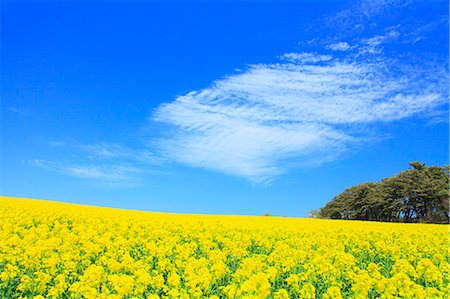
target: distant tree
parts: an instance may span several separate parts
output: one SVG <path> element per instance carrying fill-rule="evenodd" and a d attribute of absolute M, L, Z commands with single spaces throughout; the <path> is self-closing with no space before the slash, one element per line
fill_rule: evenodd
<path fill-rule="evenodd" d="M 268 212 L 266 213 L 264 213 L 263 216 L 272 216 L 272 213 Z"/>
<path fill-rule="evenodd" d="M 310 211 L 309 211 L 307 215 L 307 218 L 318 218 L 319 216 L 319 211 L 315 209 L 314 209 Z"/>
<path fill-rule="evenodd" d="M 370 211 L 368 211 L 369 199 L 370 199 L 369 194 L 374 187 L 375 183 L 363 183 L 365 184 L 358 185 L 348 188 L 342 193 L 335 197 L 330 204 L 328 204 L 320 210 L 320 215 L 325 218 L 340 219 L 355 219 L 362 220 L 367 218 Z"/>
<path fill-rule="evenodd" d="M 415 161 L 410 163 L 411 168 L 391 177 L 383 179 L 377 183 L 366 183 L 348 188 L 334 198 L 321 209 L 319 213 L 321 217 L 335 219 L 411 222 L 449 223 L 449 199 L 450 195 L 449 184 L 449 167 L 427 166 L 423 163 Z"/>

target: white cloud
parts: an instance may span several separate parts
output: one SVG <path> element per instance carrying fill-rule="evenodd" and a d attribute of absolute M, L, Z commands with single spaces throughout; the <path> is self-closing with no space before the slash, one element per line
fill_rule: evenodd
<path fill-rule="evenodd" d="M 52 163 L 52 162 L 40 159 L 33 159 L 28 161 L 29 163 L 37 167 L 48 168 L 53 168 L 53 166 L 51 166 L 55 163 Z"/>
<path fill-rule="evenodd" d="M 383 18 L 398 21 L 396 18 L 395 12 L 411 5 L 415 1 L 403 0 L 360 0 L 358 1 L 352 1 L 348 7 L 327 18 L 327 24 L 337 30 L 336 34 L 340 35 L 343 34 L 349 37 L 366 29 L 372 27 L 377 24 L 372 20 L 380 16 L 383 16 Z"/>
<path fill-rule="evenodd" d="M 332 59 L 333 58 L 329 55 L 320 55 L 316 53 L 310 53 L 306 52 L 296 53 L 290 52 L 292 53 L 286 53 L 280 56 L 281 59 L 286 60 L 291 62 L 302 63 L 314 63 L 322 61 L 327 61 Z"/>
<path fill-rule="evenodd" d="M 92 180 L 104 185 L 106 184 L 110 187 L 131 187 L 139 184 L 136 175 L 142 173 L 142 171 L 135 167 L 128 165 L 116 164 L 118 165 L 110 164 L 99 165 L 86 163 L 82 164 L 76 164 L 70 163 L 66 165 L 62 163 L 53 161 L 38 159 L 35 159 L 28 161 L 31 165 L 67 175 L 70 176 L 88 180 Z"/>
<path fill-rule="evenodd" d="M 79 147 L 84 151 L 89 154 L 101 159 L 112 159 L 119 160 L 132 161 L 147 164 L 157 164 L 161 162 L 161 158 L 154 155 L 154 153 L 146 149 L 134 149 L 124 146 L 120 144 L 100 142 L 101 143 L 86 145 L 80 145 Z"/>
<path fill-rule="evenodd" d="M 363 41 L 366 44 L 372 47 L 374 47 L 378 46 L 383 43 L 384 43 L 389 40 L 393 40 L 398 38 L 399 37 L 399 33 L 397 31 L 393 30 L 390 31 L 383 35 L 378 35 L 367 39 Z"/>
<path fill-rule="evenodd" d="M 101 142 L 93 144 L 81 144 L 76 142 L 54 141 L 48 143 L 54 148 L 58 150 L 53 156 L 51 160 L 39 159 L 35 159 L 28 162 L 35 166 L 70 176 L 92 181 L 94 181 L 102 186 L 106 185 L 111 188 L 120 187 L 132 187 L 140 183 L 139 177 L 143 174 L 151 173 L 161 175 L 162 172 L 154 170 L 153 167 L 163 162 L 163 158 L 155 156 L 152 152 L 147 149 L 134 149 L 120 144 L 114 143 Z M 54 156 L 60 157 L 57 161 Z"/>
<path fill-rule="evenodd" d="M 35 113 L 33 111 L 29 109 L 13 107 L 10 107 L 6 110 L 10 112 L 11 112 L 20 116 L 29 116 Z"/>
<path fill-rule="evenodd" d="M 139 173 L 139 170 L 133 167 L 129 166 L 120 165 L 114 166 L 102 166 L 104 167 L 93 165 L 73 165 L 71 166 L 61 167 L 60 171 L 72 176 L 88 179 L 96 179 L 108 181 L 119 181 L 129 180 L 131 174 Z"/>
<path fill-rule="evenodd" d="M 252 65 L 244 72 L 226 77 L 215 82 L 211 87 L 178 97 L 175 101 L 161 105 L 154 115 L 154 120 L 172 125 L 174 134 L 159 141 L 159 149 L 172 159 L 182 163 L 244 177 L 255 182 L 267 182 L 288 169 L 292 163 L 312 164 L 332 160 L 362 140 L 365 136 L 354 136 L 353 131 L 362 125 L 397 120 L 431 110 L 445 101 L 443 94 L 438 90 L 431 91 L 432 78 L 427 78 L 428 87 L 422 82 L 413 80 L 415 74 L 392 74 L 386 71 L 386 65 L 381 62 L 353 61 L 339 61 L 329 56 L 325 59 L 312 59 L 323 56 L 315 54 L 311 57 L 301 52 L 298 57 L 291 52 L 280 57 L 298 63 L 264 64 Z M 313 63 L 303 65 L 306 59 Z"/>
<path fill-rule="evenodd" d="M 388 43 L 393 41 L 399 38 L 400 35 L 398 31 L 394 30 L 391 30 L 386 33 L 382 35 L 377 35 L 369 38 L 365 38 L 360 41 L 359 49 L 359 53 L 362 54 L 381 54 L 383 51 L 383 46 Z"/>
<path fill-rule="evenodd" d="M 345 51 L 349 49 L 350 49 L 350 45 L 346 42 L 336 42 L 338 43 L 334 43 L 328 46 L 329 49 L 336 51 Z"/>

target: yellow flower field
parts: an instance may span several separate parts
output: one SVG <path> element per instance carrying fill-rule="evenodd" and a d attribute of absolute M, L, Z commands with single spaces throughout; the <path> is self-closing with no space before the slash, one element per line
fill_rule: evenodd
<path fill-rule="evenodd" d="M 449 229 L 448 225 L 403 224 L 269 217 L 188 215 L 144 212 L 94 207 L 37 200 L 0 197 L 0 298 L 449 298 Z"/>

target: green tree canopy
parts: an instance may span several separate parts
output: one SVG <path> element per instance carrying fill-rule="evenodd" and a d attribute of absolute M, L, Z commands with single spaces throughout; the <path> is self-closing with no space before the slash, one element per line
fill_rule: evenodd
<path fill-rule="evenodd" d="M 369 182 L 348 188 L 328 202 L 320 211 L 319 215 L 323 218 L 358 220 L 413 222 L 449 223 L 449 199 L 450 195 L 449 184 L 449 166 L 442 167 L 436 166 L 427 166 L 423 163 L 415 161 L 410 163 L 411 168 L 391 177 L 383 179 L 377 183 Z"/>

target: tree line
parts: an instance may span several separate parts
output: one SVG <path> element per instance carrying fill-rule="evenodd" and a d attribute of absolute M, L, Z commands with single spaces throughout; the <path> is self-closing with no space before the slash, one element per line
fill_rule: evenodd
<path fill-rule="evenodd" d="M 410 168 L 391 177 L 383 179 L 376 183 L 368 182 L 348 188 L 321 208 L 317 216 L 321 218 L 400 222 L 449 223 L 449 203 L 450 191 L 449 187 L 450 169 L 448 165 L 443 167 L 437 166 L 428 166 L 420 162 L 410 162 Z"/>

